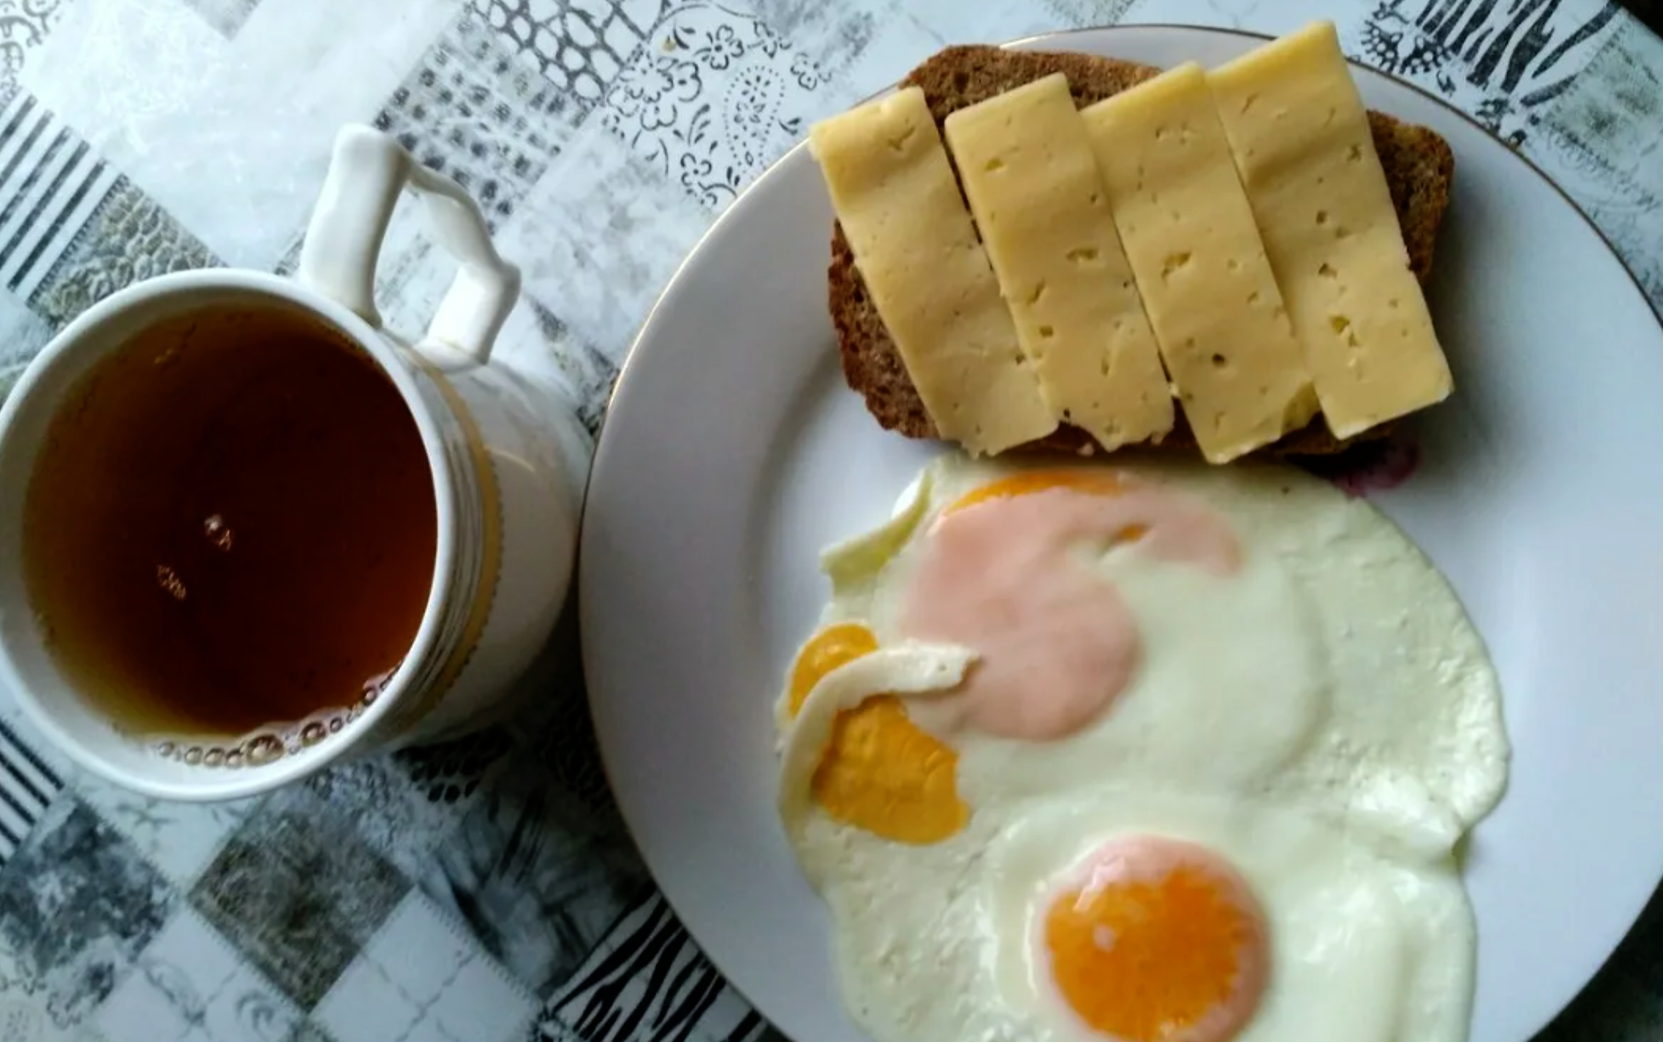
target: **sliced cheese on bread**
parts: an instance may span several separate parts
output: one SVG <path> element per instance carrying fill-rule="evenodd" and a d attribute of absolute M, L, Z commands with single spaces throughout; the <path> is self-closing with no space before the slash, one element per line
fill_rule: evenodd
<path fill-rule="evenodd" d="M 938 432 L 976 455 L 994 454 L 1046 436 L 1057 427 L 1057 416 L 1044 399 L 1036 369 L 1020 347 L 1016 329 L 966 208 L 935 123 L 919 88 L 908 88 L 816 124 L 810 132 L 811 150 L 821 168 L 837 216 L 869 293 Z"/>
<path fill-rule="evenodd" d="M 1331 23 L 1314 23 L 1212 71 L 1209 79 L 1243 184 L 1332 434 L 1342 439 L 1444 399 L 1453 391 L 1453 380 L 1409 256 L 1383 167 L 1377 161 L 1371 127 Z"/>
<path fill-rule="evenodd" d="M 1059 419 L 1089 433 L 1106 450 L 1163 436 L 1174 426 L 1174 407 L 1156 343 L 1116 230 L 1089 138 L 1063 74 L 1057 73 L 948 115 L 943 130 L 974 218 L 1017 329 L 1020 344 L 1035 363 L 1044 395 Z"/>
<path fill-rule="evenodd" d="M 1189 62 L 1082 110 L 1110 201 L 1114 218 L 1167 368 L 1193 432 L 1207 461 L 1223 463 L 1270 444 L 1311 420 L 1316 410 L 1315 394 L 1239 178 L 1202 67 Z"/>

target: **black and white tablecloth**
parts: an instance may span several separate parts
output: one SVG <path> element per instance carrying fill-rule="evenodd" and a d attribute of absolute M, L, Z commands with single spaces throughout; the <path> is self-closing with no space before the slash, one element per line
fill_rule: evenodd
<path fill-rule="evenodd" d="M 506 345 L 559 366 L 593 431 L 634 328 L 684 252 L 742 187 L 820 118 L 889 82 L 940 46 L 1112 22 L 1193 22 L 1283 32 L 1318 14 L 1334 18 L 1350 53 L 1452 99 L 1548 171 L 1611 239 L 1660 308 L 1662 289 L 1662 42 L 1611 2 L 1564 0 L 722 0 L 0 0 L 0 394 L 55 330 L 99 297 L 153 273 L 216 264 L 289 270 L 338 125 L 363 120 L 393 131 L 424 163 L 453 175 L 483 202 L 503 251 L 525 268 L 524 298 L 505 331 Z M 205 808 L 135 798 L 85 777 L 43 745 L 0 692 L 0 1039 L 769 1039 L 775 1035 L 701 955 L 655 892 L 610 799 L 591 740 L 571 621 L 533 681 L 546 690 L 538 712 L 462 741 L 350 765 L 263 799 Z M 1597 982 L 1550 1032 L 1557 1039 L 1662 1039 L 1661 899 Z M 401 205 L 378 288 L 393 326 L 420 327 L 451 272 Z"/>

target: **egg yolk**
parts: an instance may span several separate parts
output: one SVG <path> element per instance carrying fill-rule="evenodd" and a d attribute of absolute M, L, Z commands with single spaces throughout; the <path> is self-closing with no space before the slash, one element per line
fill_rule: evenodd
<path fill-rule="evenodd" d="M 879 693 L 836 715 L 829 744 L 812 778 L 812 795 L 831 817 L 887 839 L 911 844 L 931 844 L 952 836 L 964 827 L 971 813 L 956 791 L 957 752 L 915 726 L 897 696 Z M 825 629 L 808 642 L 796 661 L 790 675 L 789 710 L 796 715 L 810 691 L 825 674 L 878 648 L 874 635 L 860 624 L 844 623 Z"/>
<path fill-rule="evenodd" d="M 1253 1016 L 1268 976 L 1267 934 L 1263 915 L 1248 886 L 1228 863 L 1210 851 L 1192 843 L 1156 837 L 1133 837 L 1112 842 L 1089 859 L 1084 875 L 1051 901 L 1044 916 L 1043 935 L 1055 984 L 1072 1009 L 1090 1028 L 1116 1039 L 1135 1041 L 1230 1040 Z"/>
<path fill-rule="evenodd" d="M 978 503 L 994 499 L 1022 496 L 1054 489 L 1064 489 L 1096 495 L 1115 496 L 1127 490 L 1127 484 L 1112 473 L 1083 470 L 1045 470 L 1016 474 L 971 490 L 945 508 L 943 514 L 947 515 Z M 1146 526 L 1130 525 L 1119 531 L 1113 538 L 1118 541 L 1134 541 L 1146 532 Z"/>
<path fill-rule="evenodd" d="M 989 499 L 1019 496 L 1051 489 L 1066 488 L 1081 492 L 1113 495 L 1123 491 L 1124 485 L 1115 475 L 1106 472 L 1059 469 L 1024 472 L 1009 476 L 976 488 L 950 504 L 946 509 L 946 514 Z"/>
<path fill-rule="evenodd" d="M 793 667 L 790 678 L 789 705 L 791 714 L 797 715 L 808 695 L 822 677 L 836 669 L 877 649 L 878 641 L 868 628 L 856 623 L 841 623 L 823 630 L 804 646 Z"/>

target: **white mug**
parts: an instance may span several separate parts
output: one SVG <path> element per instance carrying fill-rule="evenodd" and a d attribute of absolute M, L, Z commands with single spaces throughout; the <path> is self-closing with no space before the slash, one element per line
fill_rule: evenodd
<path fill-rule="evenodd" d="M 495 251 L 479 209 L 458 184 L 420 166 L 392 139 L 367 127 L 348 126 L 339 135 L 293 280 L 260 272 L 209 268 L 163 276 L 126 288 L 92 307 L 62 330 L 31 363 L 0 410 L 0 677 L 42 733 L 76 763 L 120 785 L 152 796 L 186 800 L 229 799 L 269 790 L 350 756 L 469 730 L 490 720 L 546 642 L 568 593 L 590 444 L 573 408 L 549 380 L 492 358 L 493 342 L 517 300 L 521 276 Z M 433 477 L 438 526 L 435 570 L 424 615 L 411 647 L 388 685 L 352 715 L 257 750 L 223 749 L 211 742 L 154 743 L 126 736 L 69 684 L 54 663 L 29 600 L 21 565 L 24 493 L 49 423 L 77 380 L 136 332 L 165 317 L 206 307 L 265 302 L 301 308 L 356 343 L 393 381 L 419 429 Z M 412 342 L 384 328 L 373 298 L 376 260 L 397 199 L 408 186 L 424 199 L 434 237 L 459 262 L 459 271 L 425 335 Z"/>

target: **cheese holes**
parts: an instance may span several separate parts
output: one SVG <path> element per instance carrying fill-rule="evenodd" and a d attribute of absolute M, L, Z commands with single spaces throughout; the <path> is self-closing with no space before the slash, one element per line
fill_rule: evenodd
<path fill-rule="evenodd" d="M 1179 252 L 1168 256 L 1164 259 L 1161 269 L 1161 278 L 1168 280 L 1174 274 L 1180 271 L 1190 264 L 1192 257 L 1191 252 Z"/>

